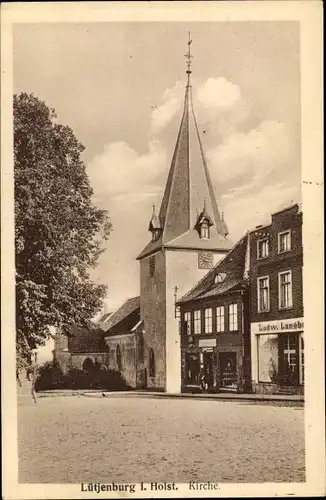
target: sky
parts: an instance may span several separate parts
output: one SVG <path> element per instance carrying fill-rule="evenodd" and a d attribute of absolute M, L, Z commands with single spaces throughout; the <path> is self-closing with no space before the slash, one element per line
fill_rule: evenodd
<path fill-rule="evenodd" d="M 92 276 L 96 282 L 109 285 L 103 311 L 115 310 L 126 298 L 139 294 L 139 262 L 135 259 L 150 239 L 148 225 L 154 203 L 159 208 L 180 124 L 186 82 L 185 59 L 189 29 L 193 43 L 192 78 L 194 107 L 218 204 L 225 217 L 234 244 L 248 229 L 269 221 L 271 213 L 301 199 L 300 88 L 300 53 L 299 22 L 199 22 L 195 23 L 161 22 L 30 24 L 16 25 L 14 29 L 14 92 L 32 92 L 56 110 L 59 122 L 70 126 L 78 139 L 86 147 L 83 157 L 94 192 L 94 204 L 108 210 L 114 228 L 97 267 Z"/>

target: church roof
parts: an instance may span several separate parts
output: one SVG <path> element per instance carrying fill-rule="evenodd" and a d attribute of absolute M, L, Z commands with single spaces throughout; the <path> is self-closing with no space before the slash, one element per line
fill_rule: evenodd
<path fill-rule="evenodd" d="M 249 262 L 248 259 L 249 247 L 248 234 L 246 234 L 218 264 L 210 271 L 185 295 L 178 301 L 178 304 L 182 304 L 194 300 L 216 296 L 241 288 L 246 282 Z M 216 282 L 216 278 L 219 274 L 221 278 L 221 282 Z"/>
<path fill-rule="evenodd" d="M 119 333 L 125 333 L 131 331 L 134 326 L 139 322 L 140 318 L 140 296 L 129 299 L 120 306 L 110 317 L 105 323 L 101 325 L 102 330 L 108 334 Z"/>
<path fill-rule="evenodd" d="M 183 114 L 174 152 L 158 217 L 162 231 L 157 241 L 150 242 L 139 255 L 138 260 L 164 247 L 174 246 L 173 241 L 187 234 L 187 237 L 178 241 L 184 247 L 199 248 L 203 246 L 198 233 L 195 228 L 199 213 L 205 208 L 205 212 L 213 224 L 210 230 L 210 238 L 205 243 L 205 248 L 213 250 L 231 249 L 233 245 L 225 236 L 225 224 L 220 214 L 215 197 L 194 112 L 192 100 L 192 89 L 190 79 L 191 70 L 187 70 L 188 78 L 185 94 Z"/>
<path fill-rule="evenodd" d="M 84 328 L 72 325 L 70 329 L 70 334 L 68 338 L 68 351 L 73 354 L 76 353 L 98 353 L 107 351 L 107 347 L 104 341 L 103 335 L 103 331 L 98 328 Z"/>

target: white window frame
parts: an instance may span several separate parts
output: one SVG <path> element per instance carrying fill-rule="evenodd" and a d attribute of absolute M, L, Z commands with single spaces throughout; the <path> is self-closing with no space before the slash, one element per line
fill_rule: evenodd
<path fill-rule="evenodd" d="M 208 222 L 206 220 L 202 222 L 200 229 L 200 235 L 201 239 L 209 239 L 210 237 L 210 230 Z"/>
<path fill-rule="evenodd" d="M 289 229 L 285 231 L 283 231 L 278 233 L 278 252 L 279 254 L 287 252 L 291 250 L 291 230 Z M 281 236 L 286 235 L 284 234 L 289 234 L 289 248 L 285 250 L 281 250 L 280 248 Z"/>
<path fill-rule="evenodd" d="M 257 279 L 257 300 L 258 308 L 257 308 L 259 313 L 269 312 L 270 310 L 270 280 L 268 275 L 264 276 L 259 276 Z M 268 287 L 268 307 L 265 309 L 261 309 L 260 292 L 260 281 L 264 279 L 267 279 Z"/>
<path fill-rule="evenodd" d="M 289 270 L 283 271 L 278 273 L 278 306 L 280 310 L 291 309 L 293 306 L 293 286 L 292 275 L 292 271 L 290 268 Z M 287 274 L 291 275 L 290 276 L 290 304 L 286 306 L 282 306 L 281 303 L 281 276 Z"/>
<path fill-rule="evenodd" d="M 188 311 L 184 313 L 184 321 L 186 322 L 187 326 L 187 335 L 191 335 L 191 311 Z"/>
<path fill-rule="evenodd" d="M 300 370 L 300 343 L 298 348 L 296 343 L 296 346 L 291 348 L 289 340 L 292 335 L 295 339 L 297 335 L 294 333 L 288 333 L 285 338 L 287 342 L 285 344 L 284 342 L 283 357 L 283 364 L 286 358 L 286 360 L 289 366 L 291 366 L 291 354 L 293 355 L 294 354 L 296 358 L 296 362 L 295 366 Z M 299 381 L 300 379 L 300 371 L 299 373 Z"/>
<path fill-rule="evenodd" d="M 221 306 L 217 306 L 216 309 L 216 331 L 217 333 L 221 333 L 225 332 L 225 306 L 223 305 Z M 221 326 L 219 330 L 219 317 Z M 218 315 L 218 311 L 221 311 L 222 314 Z"/>
<path fill-rule="evenodd" d="M 207 334 L 212 334 L 213 332 L 213 309 L 211 308 L 205 308 L 204 313 L 204 333 Z"/>
<path fill-rule="evenodd" d="M 269 255 L 269 239 L 267 238 L 261 238 L 257 240 L 257 260 L 261 260 L 267 258 Z M 266 255 L 262 256 L 259 255 L 259 243 L 263 243 L 261 242 L 266 242 L 267 244 L 267 251 Z"/>
<path fill-rule="evenodd" d="M 194 330 L 194 335 L 200 335 L 201 333 L 201 310 L 199 309 L 194 311 Z M 198 318 L 196 317 L 196 313 L 198 313 Z M 198 330 L 197 325 L 199 325 L 199 331 L 196 330 Z"/>
<path fill-rule="evenodd" d="M 228 309 L 228 315 L 229 331 L 232 332 L 238 331 L 239 327 L 238 322 L 238 304 L 239 303 L 235 302 L 231 304 L 229 304 Z M 234 311 L 232 315 L 231 314 L 231 308 L 233 307 L 235 306 L 236 312 L 234 315 Z M 231 326 L 231 317 L 235 317 L 236 319 L 236 320 L 232 322 L 232 329 Z"/>

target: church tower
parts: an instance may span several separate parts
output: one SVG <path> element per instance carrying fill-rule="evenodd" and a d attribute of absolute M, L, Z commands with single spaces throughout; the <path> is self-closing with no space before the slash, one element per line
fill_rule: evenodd
<path fill-rule="evenodd" d="M 192 288 L 232 247 L 224 217 L 220 215 L 205 158 L 192 103 L 191 68 L 191 42 L 189 38 L 186 57 L 187 65 L 187 78 L 182 119 L 159 213 L 156 215 L 155 206 L 148 226 L 153 238 L 137 258 L 140 262 L 140 312 L 144 325 L 144 359 L 146 370 L 145 383 L 148 388 L 159 389 L 178 394 L 181 390 L 181 364 L 179 320 L 175 305 L 176 296 L 180 297 Z"/>

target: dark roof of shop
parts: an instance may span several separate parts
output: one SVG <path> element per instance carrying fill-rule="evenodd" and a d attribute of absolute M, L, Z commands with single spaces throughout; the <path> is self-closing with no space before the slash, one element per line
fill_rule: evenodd
<path fill-rule="evenodd" d="M 239 240 L 239 241 L 220 262 L 215 265 L 213 269 L 206 274 L 193 288 L 178 301 L 178 304 L 186 303 L 193 300 L 220 295 L 242 287 L 245 282 L 246 255 L 248 250 L 248 236 L 247 234 Z M 215 277 L 219 274 L 225 274 L 224 280 L 220 283 L 215 283 Z"/>
<path fill-rule="evenodd" d="M 125 333 L 130 332 L 135 325 L 140 321 L 140 297 L 138 296 L 133 298 L 128 299 L 124 304 L 111 315 L 105 323 L 101 325 L 102 330 L 107 333 L 106 335 L 110 334 Z"/>

